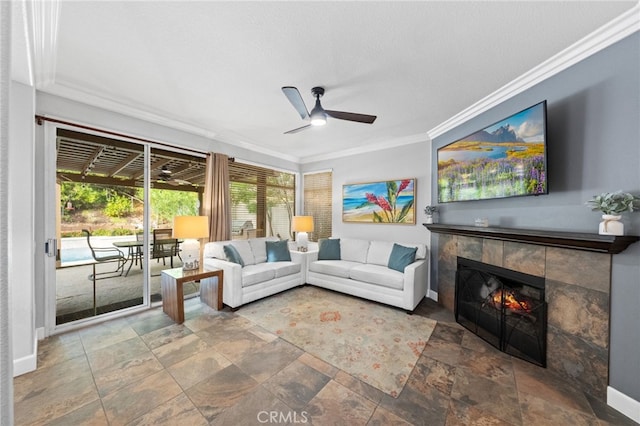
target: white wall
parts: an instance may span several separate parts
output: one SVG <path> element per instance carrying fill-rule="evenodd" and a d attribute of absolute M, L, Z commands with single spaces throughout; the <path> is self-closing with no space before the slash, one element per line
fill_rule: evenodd
<path fill-rule="evenodd" d="M 424 208 L 431 202 L 431 146 L 425 131 L 425 141 L 397 147 L 334 159 L 308 163 L 302 165 L 302 172 L 310 172 L 331 169 L 333 181 L 333 204 L 332 232 L 334 236 L 370 239 L 414 243 L 430 244 L 430 233 L 422 224 L 425 219 Z M 404 179 L 405 178 L 416 178 L 416 198 L 415 202 L 416 218 L 416 225 L 374 224 L 346 223 L 342 221 L 342 191 L 345 184 Z"/>
<path fill-rule="evenodd" d="M 35 253 L 33 212 L 34 208 L 34 137 L 33 128 L 35 108 L 35 93 L 32 87 L 12 81 L 10 89 L 10 115 L 8 178 L 9 185 L 8 226 L 8 272 L 11 306 L 12 346 L 15 376 L 35 369 L 37 357 L 37 338 L 35 330 L 34 295 L 34 257 Z"/>

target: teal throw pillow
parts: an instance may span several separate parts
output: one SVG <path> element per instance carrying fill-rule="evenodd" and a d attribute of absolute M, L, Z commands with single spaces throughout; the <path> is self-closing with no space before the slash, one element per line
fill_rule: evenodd
<path fill-rule="evenodd" d="M 400 272 L 404 272 L 405 267 L 409 265 L 414 262 L 417 250 L 417 247 L 406 247 L 398 244 L 394 244 L 389 258 L 388 264 L 388 268 L 396 270 Z"/>
<path fill-rule="evenodd" d="M 223 249 L 226 256 L 229 261 L 240 265 L 244 268 L 244 262 L 242 258 L 237 250 L 233 245 L 229 244 L 224 246 Z"/>
<path fill-rule="evenodd" d="M 340 239 L 320 239 L 319 243 L 319 247 L 318 260 L 341 260 Z"/>
<path fill-rule="evenodd" d="M 288 240 L 283 240 L 279 241 L 266 241 L 267 261 L 268 262 L 291 261 L 290 253 L 288 246 Z"/>

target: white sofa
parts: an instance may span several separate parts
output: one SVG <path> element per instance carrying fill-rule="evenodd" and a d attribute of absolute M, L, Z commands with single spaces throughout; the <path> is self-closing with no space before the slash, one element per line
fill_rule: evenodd
<path fill-rule="evenodd" d="M 420 244 L 396 243 L 406 247 L 416 247 L 415 261 L 404 268 L 403 273 L 388 267 L 389 258 L 393 249 L 393 242 L 340 238 L 340 260 L 318 260 L 318 252 L 309 253 L 306 283 L 394 306 L 410 311 L 414 310 L 427 293 L 429 265 L 426 245 Z"/>
<path fill-rule="evenodd" d="M 267 238 L 253 238 L 246 240 L 220 241 L 206 243 L 203 255 L 203 267 L 207 269 L 218 268 L 223 270 L 223 303 L 234 309 L 251 302 L 303 284 L 305 275 L 303 254 L 295 251 L 290 252 L 291 261 L 267 262 L 266 241 L 279 241 L 274 237 Z M 244 266 L 228 261 L 224 249 L 224 245 L 233 245 L 243 259 Z"/>

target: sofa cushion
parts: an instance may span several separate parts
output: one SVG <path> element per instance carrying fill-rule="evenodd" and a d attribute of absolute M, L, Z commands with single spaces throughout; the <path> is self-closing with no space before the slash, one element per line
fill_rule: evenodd
<path fill-rule="evenodd" d="M 421 259 L 425 259 L 427 254 L 427 248 L 425 244 L 404 243 L 403 241 L 402 245 L 408 247 L 414 248 L 415 247 L 417 249 L 415 257 L 416 260 Z"/>
<path fill-rule="evenodd" d="M 233 245 L 229 244 L 223 247 L 224 252 L 228 261 L 238 264 L 241 266 L 244 266 L 244 262 L 241 256 Z"/>
<path fill-rule="evenodd" d="M 281 261 L 277 262 L 269 263 L 275 272 L 275 278 L 278 278 L 298 273 L 301 271 L 302 265 L 299 263 L 290 262 L 286 261 Z"/>
<path fill-rule="evenodd" d="M 389 260 L 390 255 L 393 248 L 394 243 L 385 241 L 371 241 L 368 252 L 366 264 L 373 264 L 382 266 L 387 267 Z"/>
<path fill-rule="evenodd" d="M 398 244 L 394 244 L 390 255 L 389 260 L 388 267 L 395 270 L 400 272 L 404 272 L 404 268 L 415 261 L 417 248 L 415 247 L 406 247 Z"/>
<path fill-rule="evenodd" d="M 369 240 L 352 239 L 348 239 L 342 238 L 340 241 L 341 260 L 343 260 L 355 262 L 366 263 L 367 256 L 369 245 Z"/>
<path fill-rule="evenodd" d="M 229 244 L 232 242 L 229 240 L 225 241 L 221 241 L 209 242 L 205 244 L 203 256 L 206 257 L 216 258 L 224 260 L 226 259 L 226 255 L 224 251 L 224 246 Z"/>
<path fill-rule="evenodd" d="M 254 258 L 256 264 L 266 262 L 267 258 L 266 241 L 279 241 L 278 237 L 259 237 L 255 238 L 248 239 L 249 244 L 252 250 Z"/>
<path fill-rule="evenodd" d="M 275 270 L 267 263 L 262 263 L 260 264 L 248 265 L 242 268 L 242 287 L 247 287 L 256 284 L 264 282 L 275 278 Z"/>
<path fill-rule="evenodd" d="M 234 246 L 242 258 L 244 265 L 252 265 L 256 263 L 254 257 L 253 252 L 249 243 L 248 240 L 234 240 L 229 243 Z"/>
<path fill-rule="evenodd" d="M 266 262 L 267 257 L 266 244 L 266 238 L 257 238 L 253 239 L 249 239 L 248 241 L 252 251 L 254 258 L 255 264 Z"/>
<path fill-rule="evenodd" d="M 284 240 L 280 241 L 266 241 L 267 262 L 272 262 L 291 261 L 290 253 L 288 246 L 288 240 Z"/>
<path fill-rule="evenodd" d="M 341 260 L 340 239 L 320 239 L 319 244 L 318 260 Z"/>
<path fill-rule="evenodd" d="M 362 264 L 352 268 L 349 272 L 351 279 L 395 289 L 402 290 L 404 286 L 404 274 L 385 266 L 370 264 Z"/>
<path fill-rule="evenodd" d="M 340 260 L 318 260 L 320 261 L 311 262 L 309 265 L 309 271 L 345 278 L 349 278 L 349 273 L 350 269 L 361 264 L 357 262 L 352 262 Z"/>

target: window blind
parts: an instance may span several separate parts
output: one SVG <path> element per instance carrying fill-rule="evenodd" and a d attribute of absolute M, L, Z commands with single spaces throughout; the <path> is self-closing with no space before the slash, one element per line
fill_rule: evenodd
<path fill-rule="evenodd" d="M 293 239 L 290 229 L 291 219 L 295 212 L 295 174 L 289 173 L 230 160 L 229 167 L 232 226 L 232 238 L 237 239 L 268 236 L 276 236 L 282 239 Z"/>
<path fill-rule="evenodd" d="M 305 174 L 303 178 L 304 196 L 304 214 L 309 215 L 314 217 L 314 232 L 310 234 L 310 241 L 317 241 L 321 238 L 329 238 L 332 234 L 332 171 L 324 172 Z"/>

